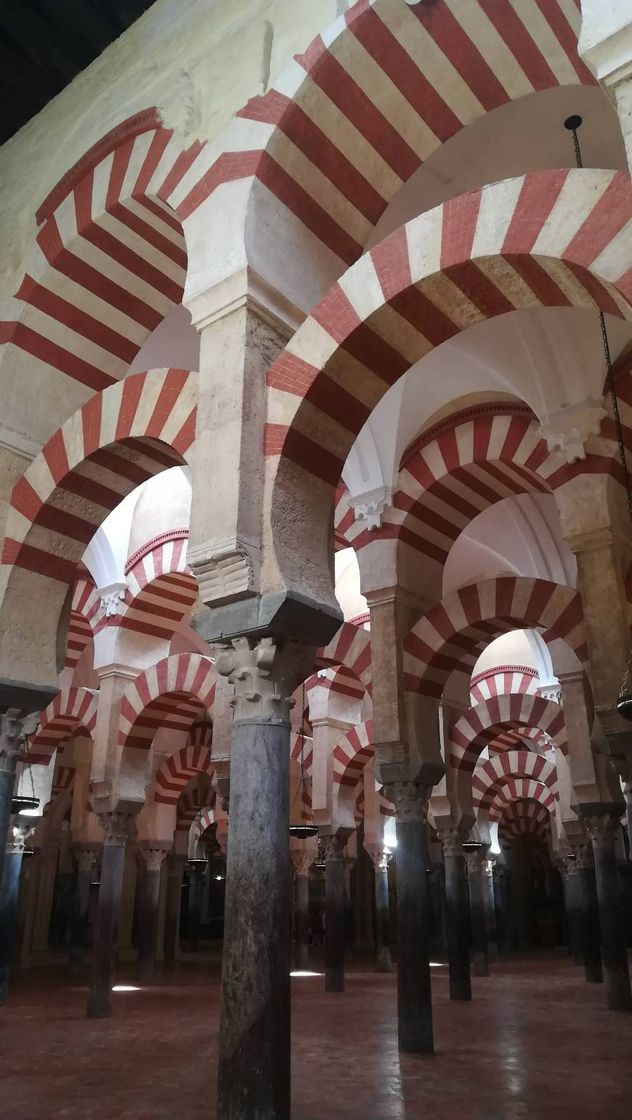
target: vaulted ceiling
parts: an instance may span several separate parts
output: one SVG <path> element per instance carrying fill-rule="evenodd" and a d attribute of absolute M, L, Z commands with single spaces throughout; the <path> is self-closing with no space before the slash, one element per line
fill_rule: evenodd
<path fill-rule="evenodd" d="M 0 0 L 0 143 L 4 143 L 36 114 L 83 70 L 145 11 L 152 6 L 153 0 Z"/>

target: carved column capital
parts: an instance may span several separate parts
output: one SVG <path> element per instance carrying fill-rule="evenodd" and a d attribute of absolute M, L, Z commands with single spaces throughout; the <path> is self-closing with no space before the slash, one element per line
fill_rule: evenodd
<path fill-rule="evenodd" d="M 158 872 L 160 871 L 170 849 L 170 845 L 164 845 L 156 844 L 150 841 L 139 846 L 139 856 L 148 872 Z"/>
<path fill-rule="evenodd" d="M 583 840 L 578 840 L 570 845 L 569 855 L 567 858 L 569 864 L 568 869 L 571 874 L 575 871 L 583 870 L 594 866 L 594 862 L 592 845 L 588 836 Z"/>
<path fill-rule="evenodd" d="M 351 830 L 347 829 L 341 829 L 333 834 L 321 834 L 320 840 L 324 856 L 326 862 L 339 862 L 344 864 L 344 849 L 348 839 L 351 834 Z"/>
<path fill-rule="evenodd" d="M 104 832 L 104 845 L 121 844 L 132 838 L 135 832 L 136 819 L 141 806 L 132 806 L 134 807 L 118 808 L 112 811 L 97 813 L 97 818 Z"/>
<path fill-rule="evenodd" d="M 450 857 L 465 856 L 462 846 L 465 838 L 465 834 L 462 830 L 455 827 L 450 827 L 437 830 L 437 835 L 442 846 L 443 852 L 445 857 Z"/>
<path fill-rule="evenodd" d="M 234 712 L 234 720 L 279 723 L 289 721 L 289 714 L 293 705 L 292 694 L 297 684 L 308 672 L 312 658 L 306 648 L 290 642 L 280 647 L 272 636 L 254 640 L 239 636 L 223 646 L 217 646 L 216 668 L 220 675 L 226 676 L 234 686 L 235 695 L 231 702 Z"/>
<path fill-rule="evenodd" d="M 612 813 L 605 813 L 589 815 L 583 818 L 586 831 L 594 846 L 600 849 L 612 848 L 620 825 L 619 816 Z"/>
<path fill-rule="evenodd" d="M 38 716 L 34 714 L 24 717 L 19 709 L 9 709 L 0 715 L 0 771 L 7 771 L 14 774 L 17 763 L 25 756 L 26 737 L 34 733 L 38 725 Z"/>
<path fill-rule="evenodd" d="M 96 864 L 98 856 L 98 846 L 79 843 L 74 843 L 71 850 L 79 872 L 85 872 L 92 871 Z"/>
<path fill-rule="evenodd" d="M 368 845 L 364 844 L 365 849 L 374 866 L 375 870 L 383 872 L 388 870 L 388 866 L 392 859 L 392 853 L 387 849 L 380 845 Z"/>
<path fill-rule="evenodd" d="M 6 848 L 7 854 L 23 854 L 25 849 L 26 842 L 35 830 L 33 824 L 19 821 L 9 832 Z"/>
<path fill-rule="evenodd" d="M 465 855 L 468 871 L 474 874 L 482 874 L 486 871 L 487 861 L 487 852 L 484 847 L 471 851 L 466 851 Z"/>
<path fill-rule="evenodd" d="M 290 851 L 291 860 L 293 865 L 294 871 L 297 876 L 308 876 L 311 865 L 314 860 L 314 854 L 313 850 L 304 850 L 293 847 Z"/>
<path fill-rule="evenodd" d="M 432 786 L 424 785 L 411 781 L 397 781 L 384 786 L 384 794 L 395 806 L 397 823 L 404 823 L 412 821 L 425 821 L 427 817 L 430 797 Z"/>

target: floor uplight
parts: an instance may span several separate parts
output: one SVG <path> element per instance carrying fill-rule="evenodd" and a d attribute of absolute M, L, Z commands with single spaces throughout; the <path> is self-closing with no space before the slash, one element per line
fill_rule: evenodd
<path fill-rule="evenodd" d="M 306 970 L 293 970 L 290 974 L 291 977 L 315 977 L 322 976 L 323 973 Z"/>
<path fill-rule="evenodd" d="M 112 991 L 115 992 L 132 992 L 141 991 L 140 987 L 134 986 L 132 985 L 118 984 L 113 986 Z"/>

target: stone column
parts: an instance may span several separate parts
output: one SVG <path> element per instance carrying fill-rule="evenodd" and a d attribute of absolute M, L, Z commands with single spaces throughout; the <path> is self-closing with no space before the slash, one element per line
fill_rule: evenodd
<path fill-rule="evenodd" d="M 144 865 L 138 922 L 138 948 L 137 975 L 140 982 L 147 982 L 153 977 L 155 966 L 158 935 L 161 877 L 161 869 L 167 854 L 167 847 L 149 842 L 139 846 L 139 853 Z"/>
<path fill-rule="evenodd" d="M 489 976 L 489 969 L 487 927 L 485 896 L 487 891 L 486 868 L 486 852 L 481 848 L 467 853 L 466 858 L 468 875 L 470 910 L 473 972 L 476 977 Z"/>
<path fill-rule="evenodd" d="M 583 957 L 579 948 L 580 937 L 578 926 L 576 869 L 576 859 L 574 855 L 564 860 L 563 889 L 564 909 L 568 942 L 568 953 L 574 960 L 576 964 L 583 964 Z"/>
<path fill-rule="evenodd" d="M 575 937 L 580 958 L 579 963 L 584 965 L 586 981 L 600 983 L 603 979 L 601 956 L 599 915 L 593 854 L 590 842 L 573 844 L 572 853 L 575 858 L 569 861 L 569 875 L 571 883 L 572 901 L 575 911 Z"/>
<path fill-rule="evenodd" d="M 33 830 L 31 826 L 18 821 L 13 827 L 11 838 L 6 844 L 6 849 L 2 882 L 0 889 L 0 1005 L 4 1004 L 7 998 L 10 972 L 13 963 L 18 920 L 18 901 L 22 860 L 26 840 Z"/>
<path fill-rule="evenodd" d="M 7 843 L 12 844 L 9 834 L 11 815 L 11 806 L 15 785 L 17 763 L 21 757 L 23 742 L 22 738 L 23 722 L 20 711 L 16 709 L 9 709 L 0 716 L 0 885 L 2 882 L 3 868 L 7 850 Z"/>
<path fill-rule="evenodd" d="M 632 862 L 632 782 L 627 781 L 625 785 L 624 794 L 626 809 L 627 835 L 628 841 L 628 861 Z"/>
<path fill-rule="evenodd" d="M 126 843 L 134 831 L 136 817 L 140 805 L 127 808 L 120 807 L 112 811 L 98 814 L 99 821 L 104 831 L 100 884 L 95 928 L 94 932 L 92 960 L 86 1015 L 91 1018 L 105 1018 L 111 1016 L 111 991 L 115 973 L 121 902 L 125 862 Z"/>
<path fill-rule="evenodd" d="M 294 909 L 295 953 L 294 960 L 295 968 L 299 970 L 309 969 L 309 872 L 313 857 L 313 851 L 294 848 L 291 852 L 291 857 L 294 868 Z"/>
<path fill-rule="evenodd" d="M 351 877 L 356 863 L 356 856 L 344 853 L 344 916 L 345 948 L 347 952 L 353 953 L 355 945 L 355 928 L 354 913 L 352 897 Z"/>
<path fill-rule="evenodd" d="M 451 1000 L 471 1001 L 470 956 L 470 921 L 468 901 L 465 854 L 462 847 L 464 836 L 457 828 L 441 830 L 439 835 L 443 848 L 444 857 L 449 969 L 449 988 Z"/>
<path fill-rule="evenodd" d="M 303 659 L 299 648 L 288 642 L 282 649 L 266 636 L 258 641 L 238 637 L 217 654 L 216 669 L 234 684 L 235 694 L 230 756 L 231 764 L 230 841 L 228 846 L 219 1043 L 217 1120 L 244 1120 L 245 1116 L 265 1120 L 290 1120 L 290 917 L 291 891 L 289 845 L 289 767 L 291 695 L 299 681 L 306 676 L 312 659 Z"/>
<path fill-rule="evenodd" d="M 492 884 L 498 948 L 500 953 L 508 952 L 509 946 L 506 897 L 507 889 L 507 871 L 505 865 L 496 859 L 493 869 Z"/>
<path fill-rule="evenodd" d="M 623 917 L 615 853 L 615 839 L 619 824 L 618 815 L 605 812 L 588 816 L 584 820 L 587 832 L 592 842 L 594 859 L 601 937 L 603 970 L 606 989 L 607 1007 L 612 1010 L 632 1011 L 632 1002 Z"/>
<path fill-rule="evenodd" d="M 203 862 L 188 861 L 189 886 L 188 893 L 187 926 L 187 938 L 189 951 L 197 951 L 199 948 L 203 878 L 208 865 L 205 859 Z"/>
<path fill-rule="evenodd" d="M 397 860 L 397 918 L 398 1042 L 400 1051 L 408 1053 L 433 1053 L 433 1032 L 429 953 L 429 941 L 430 937 L 424 829 L 431 787 L 412 782 L 395 782 L 385 786 L 385 793 L 396 809 Z"/>
<path fill-rule="evenodd" d="M 60 833 L 54 832 L 47 837 L 37 859 L 36 910 L 33 923 L 32 944 L 32 953 L 35 963 L 44 963 L 48 961 L 49 947 L 49 938 L 61 837 Z"/>
<path fill-rule="evenodd" d="M 164 943 L 164 960 L 166 965 L 173 966 L 179 957 L 179 937 L 182 889 L 184 869 L 186 862 L 186 856 L 172 853 L 167 858 L 167 884 L 165 914 Z"/>
<path fill-rule="evenodd" d="M 335 834 L 323 836 L 325 851 L 325 938 L 324 942 L 325 990 L 331 992 L 343 992 L 345 987 L 344 965 L 345 961 L 345 879 L 344 848 L 349 835 L 349 830 L 340 830 Z"/>
<path fill-rule="evenodd" d="M 91 886 L 97 861 L 98 851 L 96 845 L 76 843 L 73 847 L 73 853 L 77 866 L 69 955 L 69 963 L 72 970 L 77 971 L 82 965 L 89 942 L 89 918 Z"/>
<path fill-rule="evenodd" d="M 370 856 L 374 867 L 375 928 L 376 932 L 376 972 L 392 972 L 392 958 L 389 943 L 389 928 L 390 924 L 389 901 L 389 887 L 388 868 L 392 855 L 380 845 L 364 845 Z"/>

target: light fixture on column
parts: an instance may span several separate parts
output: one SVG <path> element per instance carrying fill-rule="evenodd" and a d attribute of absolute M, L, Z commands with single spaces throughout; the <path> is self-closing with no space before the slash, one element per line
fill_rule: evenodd
<path fill-rule="evenodd" d="M 289 832 L 291 837 L 303 840 L 317 835 L 318 827 L 312 823 L 300 820 L 303 792 L 306 788 L 304 773 L 305 723 L 305 682 L 302 683 L 302 702 L 300 736 L 301 740 L 300 759 L 300 775 L 297 784 L 290 817 Z"/>
<path fill-rule="evenodd" d="M 31 795 L 21 794 L 17 793 L 12 797 L 11 804 L 11 813 L 15 815 L 33 816 L 37 815 L 40 803 L 40 799 L 36 796 L 32 769 L 27 748 L 24 758 L 25 764 L 25 771 L 29 776 L 31 788 Z"/>
<path fill-rule="evenodd" d="M 629 518 L 632 526 L 632 490 L 627 462 L 622 426 L 606 323 L 603 311 L 598 311 L 607 375 L 606 380 L 611 400 L 619 457 L 624 483 Z M 624 719 L 632 721 L 632 648 L 630 648 L 626 668 L 617 699 L 616 709 Z M 564 120 L 564 127 L 572 133 L 576 164 L 579 169 L 583 166 L 578 136 L 578 131 L 583 122 L 583 118 L 575 113 Z"/>
<path fill-rule="evenodd" d="M 469 853 L 474 852 L 479 850 L 483 847 L 483 843 L 479 840 L 471 839 L 465 839 L 462 844 L 462 848 L 465 853 Z"/>

